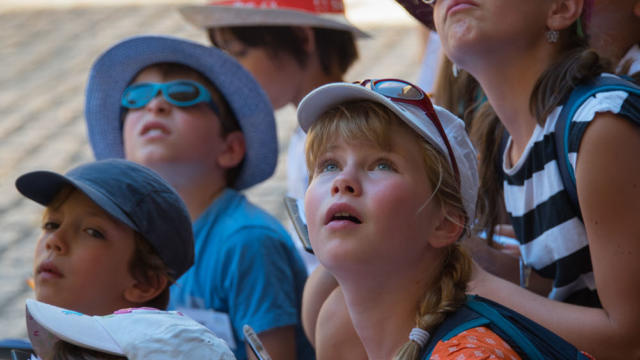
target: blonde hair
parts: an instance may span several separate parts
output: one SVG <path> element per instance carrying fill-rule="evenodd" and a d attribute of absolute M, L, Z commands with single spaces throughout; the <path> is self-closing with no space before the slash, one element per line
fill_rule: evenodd
<path fill-rule="evenodd" d="M 464 224 L 460 224 L 467 233 L 469 220 L 466 216 L 459 186 L 452 169 L 446 157 L 385 106 L 371 101 L 354 101 L 341 104 L 323 113 L 309 129 L 306 142 L 306 158 L 311 181 L 319 156 L 338 138 L 371 142 L 384 150 L 391 150 L 391 134 L 394 129 L 408 129 L 422 146 L 424 163 L 428 180 L 434 186 L 433 201 L 437 202 L 448 219 L 458 223 L 454 215 L 464 216 Z M 440 273 L 435 286 L 426 290 L 424 296 L 417 305 L 416 326 L 427 331 L 432 331 L 452 312 L 462 305 L 466 298 L 466 287 L 471 275 L 471 261 L 469 255 L 456 243 L 446 248 L 442 261 Z M 419 344 L 410 340 L 399 349 L 394 359 L 418 359 L 422 350 Z"/>

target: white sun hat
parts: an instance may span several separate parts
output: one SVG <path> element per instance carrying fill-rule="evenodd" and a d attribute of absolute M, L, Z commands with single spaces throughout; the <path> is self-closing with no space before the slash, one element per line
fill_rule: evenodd
<path fill-rule="evenodd" d="M 213 0 L 204 5 L 194 5 L 182 7 L 179 11 L 187 21 L 198 27 L 204 28 L 250 26 L 304 26 L 342 30 L 351 32 L 357 37 L 365 38 L 370 36 L 356 27 L 346 19 L 343 0 Z"/>
<path fill-rule="evenodd" d="M 41 359 L 50 358 L 56 342 L 62 340 L 81 347 L 115 355 L 124 356 L 131 360 L 145 359 L 164 360 L 187 359 L 210 359 L 231 360 L 235 358 L 224 341 L 217 337 L 207 328 L 188 317 L 176 311 L 164 311 L 151 308 L 124 309 L 107 316 L 90 316 L 30 299 L 26 299 L 26 308 L 27 328 L 31 342 L 36 353 Z"/>

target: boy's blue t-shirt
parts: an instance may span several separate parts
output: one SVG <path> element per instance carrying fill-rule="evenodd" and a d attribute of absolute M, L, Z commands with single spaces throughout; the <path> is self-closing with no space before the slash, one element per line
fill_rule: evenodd
<path fill-rule="evenodd" d="M 276 219 L 251 203 L 241 193 L 227 188 L 209 207 L 193 225 L 195 241 L 195 263 L 171 288 L 170 308 L 181 311 L 207 326 L 220 337 L 225 339 L 238 359 L 247 359 L 242 326 L 247 323 L 258 333 L 279 327 L 295 325 L 298 359 L 314 359 L 313 351 L 302 330 L 300 315 L 303 288 L 307 275 L 305 267 L 287 232 Z"/>

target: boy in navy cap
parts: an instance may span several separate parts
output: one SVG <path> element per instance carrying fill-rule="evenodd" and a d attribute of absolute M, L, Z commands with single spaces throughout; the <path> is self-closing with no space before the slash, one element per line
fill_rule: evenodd
<path fill-rule="evenodd" d="M 252 76 L 238 63 L 218 49 L 175 38 L 162 36 L 139 36 L 122 41 L 103 53 L 93 65 L 87 87 L 85 112 L 91 146 L 97 159 L 123 157 L 153 168 L 174 187 L 185 202 L 193 223 L 195 242 L 195 264 L 172 286 L 170 308 L 178 310 L 206 325 L 227 342 L 238 359 L 245 359 L 247 354 L 242 328 L 246 323 L 256 330 L 273 358 L 309 358 L 313 353 L 301 329 L 300 310 L 306 270 L 288 234 L 276 219 L 248 201 L 240 191 L 248 188 L 270 177 L 276 166 L 278 149 L 273 112 L 266 96 Z"/>
<path fill-rule="evenodd" d="M 122 308 L 145 306 L 166 309 L 169 298 L 169 285 L 193 264 L 194 254 L 193 237 L 188 213 L 178 194 L 158 175 L 149 169 L 129 161 L 113 159 L 95 162 L 79 166 L 62 175 L 47 171 L 35 171 L 20 176 L 16 181 L 16 187 L 26 197 L 46 207 L 42 220 L 42 234 L 36 245 L 34 268 L 35 294 L 38 301 L 93 315 L 106 315 Z"/>

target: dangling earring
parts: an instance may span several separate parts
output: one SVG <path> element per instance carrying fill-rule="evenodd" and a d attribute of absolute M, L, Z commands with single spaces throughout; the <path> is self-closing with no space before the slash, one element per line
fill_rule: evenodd
<path fill-rule="evenodd" d="M 459 73 L 459 68 L 458 70 L 457 64 L 453 63 L 452 66 L 452 72 L 454 77 L 457 78 Z"/>
<path fill-rule="evenodd" d="M 548 30 L 546 33 L 546 37 L 548 42 L 551 43 L 555 43 L 558 41 L 559 37 L 559 32 L 556 30 Z"/>

